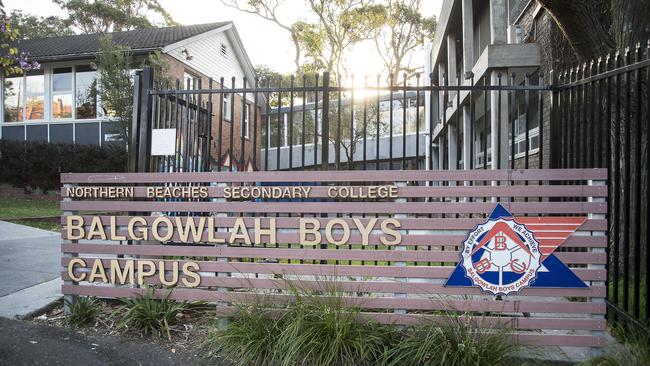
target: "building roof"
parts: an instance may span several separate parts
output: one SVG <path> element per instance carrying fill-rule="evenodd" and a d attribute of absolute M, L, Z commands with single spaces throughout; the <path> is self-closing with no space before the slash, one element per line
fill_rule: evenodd
<path fill-rule="evenodd" d="M 151 28 L 100 34 L 82 34 L 69 36 L 40 38 L 18 41 L 17 46 L 20 51 L 28 52 L 31 59 L 42 62 L 75 59 L 91 57 L 99 50 L 101 37 L 108 34 L 112 36 L 114 43 L 130 47 L 135 54 L 144 53 L 161 49 L 169 45 L 183 40 L 219 28 L 232 22 L 216 22 L 212 23 L 158 28 Z"/>

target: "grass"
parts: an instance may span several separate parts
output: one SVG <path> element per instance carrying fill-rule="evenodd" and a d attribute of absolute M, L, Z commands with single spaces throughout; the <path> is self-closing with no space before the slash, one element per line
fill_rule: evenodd
<path fill-rule="evenodd" d="M 650 365 L 650 334 L 629 328 L 623 327 L 617 327 L 612 332 L 615 337 L 621 342 L 615 346 L 604 355 L 592 358 L 580 364 L 583 366 L 641 366 Z"/>
<path fill-rule="evenodd" d="M 304 291 L 291 286 L 290 291 L 296 296 L 296 300 L 280 308 L 267 307 L 261 300 L 253 304 L 239 306 L 231 318 L 230 324 L 224 329 L 215 328 L 209 332 L 205 342 L 210 356 L 220 356 L 237 365 L 270 365 L 289 366 L 308 365 L 323 366 L 327 365 L 348 366 L 379 365 L 386 351 L 386 346 L 392 343 L 395 335 L 394 327 L 360 320 L 358 316 L 361 309 L 345 307 L 344 296 L 330 289 L 324 291 L 327 296 L 322 297 L 312 291 Z"/>
<path fill-rule="evenodd" d="M 99 313 L 99 303 L 97 299 L 93 297 L 78 297 L 72 302 L 64 300 L 69 309 L 70 313 L 68 316 L 68 322 L 71 326 L 76 327 L 82 326 L 93 322 Z"/>
<path fill-rule="evenodd" d="M 519 365 L 523 363 L 517 358 L 526 347 L 513 343 L 510 333 L 510 329 L 506 328 L 487 330 L 476 325 L 475 319 L 468 313 L 463 317 L 452 314 L 444 314 L 442 324 L 428 322 L 408 328 L 403 332 L 401 340 L 390 349 L 384 362 L 385 366 L 434 365 L 493 366 Z"/>
<path fill-rule="evenodd" d="M 646 325 L 650 325 L 650 319 L 645 319 L 645 310 L 648 305 L 645 300 L 646 300 L 647 285 L 645 279 L 641 277 L 639 285 L 639 316 L 638 320 Z M 633 302 L 634 300 L 634 278 L 631 277 L 628 286 L 628 302 L 627 313 L 632 314 L 634 306 Z M 618 281 L 618 304 L 621 309 L 623 309 L 623 294 L 624 282 L 622 279 Z M 614 289 L 613 282 L 614 281 L 610 281 L 609 286 L 610 298 L 613 298 Z"/>
<path fill-rule="evenodd" d="M 0 197 L 0 220 L 4 220 L 20 224 L 47 230 L 56 231 L 60 231 L 59 217 L 61 214 L 58 201 L 36 200 L 12 198 L 8 197 Z M 52 220 L 34 219 L 26 219 L 24 218 L 45 217 L 51 217 L 56 216 L 58 217 Z"/>
<path fill-rule="evenodd" d="M 135 298 L 121 300 L 122 304 L 115 314 L 121 317 L 118 325 L 122 328 L 135 330 L 147 335 L 152 334 L 158 336 L 164 335 L 171 341 L 170 326 L 176 321 L 176 317 L 189 308 L 190 304 L 186 302 L 175 301 L 170 299 L 171 291 L 168 291 L 167 295 L 159 299 L 154 296 L 154 289 L 152 288 L 150 292 Z"/>
<path fill-rule="evenodd" d="M 268 365 L 291 366 L 314 365 L 318 366 L 377 365 L 382 366 L 413 365 L 502 366 L 523 364 L 517 357 L 532 350 L 525 346 L 513 344 L 509 328 L 485 329 L 467 314 L 463 317 L 455 314 L 443 315 L 443 325 L 432 321 L 420 325 L 407 327 L 400 330 L 395 325 L 385 325 L 362 319 L 360 307 L 350 307 L 345 294 L 325 284 L 322 292 L 301 290 L 288 283 L 288 287 L 297 300 L 284 305 L 268 306 L 259 299 L 256 303 L 238 306 L 226 329 L 216 328 L 210 330 L 204 343 L 210 356 L 220 356 L 236 365 Z"/>

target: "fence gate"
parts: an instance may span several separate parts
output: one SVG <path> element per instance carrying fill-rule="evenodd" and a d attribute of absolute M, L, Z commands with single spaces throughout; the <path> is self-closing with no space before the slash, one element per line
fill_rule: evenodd
<path fill-rule="evenodd" d="M 607 172 L 603 169 L 568 169 L 556 170 L 388 171 L 344 171 L 62 174 L 63 294 L 69 296 L 133 297 L 146 291 L 145 284 L 172 288 L 171 297 L 180 300 L 204 300 L 216 303 L 221 311 L 229 312 L 234 304 L 262 299 L 278 306 L 293 299 L 288 286 L 294 284 L 321 292 L 325 280 L 344 292 L 347 305 L 361 307 L 363 316 L 383 323 L 412 324 L 427 319 L 438 319 L 438 311 L 456 311 L 473 316 L 486 327 L 511 327 L 516 342 L 546 346 L 573 346 L 600 349 L 605 345 L 607 214 Z"/>

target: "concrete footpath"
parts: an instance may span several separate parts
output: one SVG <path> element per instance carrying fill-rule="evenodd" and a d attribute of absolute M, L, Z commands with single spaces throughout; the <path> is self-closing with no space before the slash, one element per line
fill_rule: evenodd
<path fill-rule="evenodd" d="M 47 306 L 61 297 L 60 292 L 61 286 L 60 273 L 61 269 L 60 260 L 60 233 L 48 231 L 21 225 L 0 221 L 0 317 L 13 318 L 26 316 Z"/>
<path fill-rule="evenodd" d="M 208 362 L 195 355 L 172 351 L 148 342 L 131 339 L 126 339 L 110 336 L 100 336 L 84 335 L 70 329 L 61 328 L 21 321 L 0 318 L 0 361 L 0 365 L 157 365 L 195 365 L 206 364 L 219 365 L 218 362 Z"/>

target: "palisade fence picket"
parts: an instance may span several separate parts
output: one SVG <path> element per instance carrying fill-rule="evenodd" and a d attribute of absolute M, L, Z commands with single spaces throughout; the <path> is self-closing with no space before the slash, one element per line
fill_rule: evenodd
<path fill-rule="evenodd" d="M 552 97 L 551 126 L 551 168 L 606 168 L 609 173 L 610 204 L 608 213 L 610 224 L 608 307 L 611 311 L 608 319 L 615 322 L 624 321 L 647 331 L 650 323 L 650 255 L 648 243 L 650 236 L 650 158 L 650 102 L 648 98 L 650 83 L 650 41 L 606 56 L 555 75 Z"/>
<path fill-rule="evenodd" d="M 426 319 L 440 319 L 440 311 L 475 315 L 484 327 L 511 327 L 516 342 L 546 346 L 573 346 L 600 349 L 605 343 L 607 236 L 607 169 L 554 169 L 550 170 L 390 171 L 313 171 L 128 173 L 94 174 L 62 174 L 62 261 L 65 296 L 133 297 L 148 291 L 144 286 L 73 280 L 70 276 L 88 275 L 90 268 L 67 267 L 71 261 L 82 260 L 89 264 L 99 258 L 105 274 L 111 273 L 111 261 L 138 263 L 142 261 L 163 262 L 167 276 L 171 273 L 174 260 L 181 266 L 192 260 L 200 266 L 200 285 L 192 288 L 179 280 L 170 297 L 179 300 L 202 300 L 217 304 L 219 310 L 227 314 L 236 304 L 262 300 L 277 305 L 293 300 L 289 286 L 296 285 L 327 294 L 323 287 L 332 284 L 346 295 L 346 304 L 361 307 L 362 317 L 389 324 L 413 324 Z M 527 288 L 515 295 L 496 298 L 475 287 L 445 287 L 444 283 L 460 258 L 459 249 L 468 232 L 484 221 L 498 201 L 525 225 L 533 229 L 540 218 L 555 216 L 586 217 L 585 223 L 567 239 L 557 254 L 589 287 L 579 289 L 545 288 Z M 134 216 L 141 216 L 148 227 L 161 215 L 183 222 L 207 217 L 214 222 L 213 232 L 203 231 L 198 242 L 191 238 L 182 241 L 177 231 L 165 242 L 151 240 L 130 240 L 127 225 Z M 333 218 L 339 218 L 351 226 L 349 243 L 340 245 L 328 244 L 323 231 L 320 245 L 306 246 L 299 241 L 299 219 L 312 218 L 324 224 Z M 227 187 L 311 187 L 312 196 L 307 199 L 226 199 L 224 194 Z M 108 232 L 112 219 L 117 234 L 128 238 L 120 241 L 69 239 L 67 227 L 69 216 L 83 216 L 87 226 L 98 211 L 102 227 Z M 266 229 L 274 218 L 277 229 L 277 243 L 271 243 L 270 237 L 261 235 L 261 242 L 248 244 L 241 238 L 230 244 L 205 243 L 207 237 L 229 238 L 238 219 L 251 229 L 257 217 Z M 333 199 L 328 196 L 329 187 L 355 187 L 384 184 L 397 186 L 397 199 Z M 376 229 L 369 234 L 366 250 L 362 250 L 362 235 L 354 224 L 355 219 L 365 224 L 374 219 L 399 219 L 402 241 L 397 245 L 384 245 Z M 133 197 L 122 199 L 81 199 L 67 196 L 68 187 L 133 187 Z M 206 187 L 207 196 L 202 198 L 147 199 L 147 187 L 185 187 Z M 160 265 L 156 266 L 156 274 L 145 278 L 146 283 L 160 286 Z M 553 241 L 556 231 L 537 233 L 539 242 Z M 168 291 L 160 289 L 157 294 L 164 297 Z M 333 233 L 336 240 L 342 234 L 340 230 Z"/>

